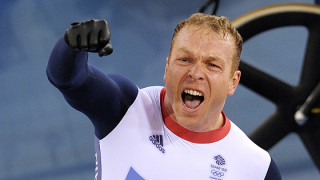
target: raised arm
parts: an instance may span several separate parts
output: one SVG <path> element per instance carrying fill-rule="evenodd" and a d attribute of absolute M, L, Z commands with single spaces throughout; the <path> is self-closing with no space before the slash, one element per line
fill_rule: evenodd
<path fill-rule="evenodd" d="M 73 23 L 71 28 L 66 31 L 64 38 L 58 40 L 51 53 L 47 68 L 47 75 L 50 82 L 61 91 L 67 101 L 71 106 L 87 115 L 92 122 L 95 128 L 95 134 L 100 140 L 104 137 L 117 125 L 135 99 L 138 91 L 137 87 L 130 81 L 119 75 L 106 75 L 95 67 L 88 64 L 88 52 L 99 53 L 99 56 L 104 56 L 110 54 L 112 50 L 110 39 L 110 32 L 107 22 L 103 20 L 90 20 L 83 23 Z"/>

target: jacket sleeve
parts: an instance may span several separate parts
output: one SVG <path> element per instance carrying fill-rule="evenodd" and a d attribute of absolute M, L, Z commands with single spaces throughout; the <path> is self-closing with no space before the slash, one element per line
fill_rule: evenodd
<path fill-rule="evenodd" d="M 265 180 L 282 180 L 281 175 L 278 168 L 276 164 L 273 160 L 272 158 L 269 166 L 269 168 L 266 175 Z"/>
<path fill-rule="evenodd" d="M 83 51 L 76 51 L 68 47 L 62 37 L 55 45 L 51 53 L 47 67 L 47 76 L 49 80 L 63 95 L 68 103 L 74 108 L 85 114 L 92 122 L 94 126 L 96 136 L 100 139 L 104 138 L 120 121 L 130 106 L 134 101 L 138 93 L 138 89 L 132 82 L 120 75 L 107 75 L 92 65 L 88 64 L 88 53 Z"/>

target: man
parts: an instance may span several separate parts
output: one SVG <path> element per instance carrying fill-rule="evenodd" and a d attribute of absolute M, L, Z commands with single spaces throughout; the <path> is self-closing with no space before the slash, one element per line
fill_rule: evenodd
<path fill-rule="evenodd" d="M 257 146 L 234 124 L 224 114 L 223 109 L 227 96 L 232 96 L 239 82 L 241 74 L 238 68 L 242 46 L 242 38 L 228 20 L 224 17 L 219 17 L 197 13 L 177 25 L 173 36 L 169 55 L 166 61 L 164 77 L 165 87 L 149 87 L 140 89 L 127 79 L 119 75 L 106 75 L 88 63 L 88 52 L 97 52 L 101 56 L 110 54 L 112 49 L 108 24 L 103 20 L 91 20 L 81 23 L 73 23 L 66 33 L 64 38 L 58 41 L 51 54 L 47 69 L 47 75 L 52 84 L 60 90 L 70 105 L 87 115 L 94 125 L 96 138 L 96 179 L 214 179 L 218 180 L 261 179 L 281 179 L 278 169 L 267 152 Z"/>

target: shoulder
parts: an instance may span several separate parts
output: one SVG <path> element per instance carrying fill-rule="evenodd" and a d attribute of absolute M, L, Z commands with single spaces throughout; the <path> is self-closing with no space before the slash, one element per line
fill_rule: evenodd
<path fill-rule="evenodd" d="M 283 179 L 281 177 L 281 175 L 278 168 L 276 164 L 273 160 L 272 158 L 267 172 L 267 173 L 265 177 L 265 180 L 279 180 Z"/>
<path fill-rule="evenodd" d="M 149 113 L 156 111 L 162 112 L 161 111 L 161 104 L 160 100 L 161 96 L 161 90 L 164 88 L 160 86 L 151 86 L 149 87 L 148 87 L 141 89 L 138 88 L 138 92 L 136 98 L 131 107 L 131 108 L 136 109 L 145 110 Z"/>
<path fill-rule="evenodd" d="M 267 169 L 270 163 L 271 159 L 271 158 L 268 152 L 257 145 L 237 126 L 232 122 L 230 121 L 231 125 L 231 128 L 229 133 L 227 137 L 229 144 L 233 147 L 237 147 L 237 152 L 242 155 L 241 156 L 249 161 L 252 161 L 257 167 L 261 167 L 263 169 Z"/>
<path fill-rule="evenodd" d="M 235 138 L 235 140 L 241 149 L 245 152 L 250 152 L 251 156 L 255 155 L 257 157 L 255 158 L 260 158 L 269 163 L 271 159 L 270 160 L 270 156 L 268 152 L 260 147 L 251 140 L 240 128 L 231 121 L 231 128 L 230 133 L 229 133 L 232 138 Z"/>
<path fill-rule="evenodd" d="M 152 95 L 156 95 L 161 92 L 161 90 L 165 87 L 161 86 L 148 86 L 150 87 L 146 87 L 142 89 L 143 91 L 147 92 L 147 93 Z"/>
<path fill-rule="evenodd" d="M 141 89 L 141 92 L 148 96 L 152 101 L 152 102 L 158 104 L 156 105 L 160 105 L 160 102 L 161 92 L 164 87 L 162 86 L 152 86 L 148 87 Z"/>
<path fill-rule="evenodd" d="M 229 134 L 234 138 L 236 138 L 238 142 L 242 142 L 241 143 L 244 147 L 245 148 L 250 149 L 261 152 L 264 152 L 268 154 L 266 151 L 254 143 L 239 127 L 230 120 L 231 125 L 231 129 Z"/>
<path fill-rule="evenodd" d="M 265 171 L 266 173 L 265 180 L 281 180 L 281 176 L 278 168 L 276 164 L 273 160 L 268 152 L 257 145 L 237 126 L 232 122 L 231 123 L 231 128 L 230 132 L 233 138 L 235 138 L 235 142 L 239 145 L 239 152 L 241 148 L 243 150 L 242 151 L 247 158 L 248 159 L 252 159 L 254 163 L 255 161 L 255 166 L 260 167 L 263 169 L 267 169 Z"/>

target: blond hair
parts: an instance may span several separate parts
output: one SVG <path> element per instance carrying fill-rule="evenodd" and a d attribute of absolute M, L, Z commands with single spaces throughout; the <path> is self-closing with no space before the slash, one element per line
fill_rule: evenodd
<path fill-rule="evenodd" d="M 169 58 L 171 55 L 172 47 L 174 43 L 176 35 L 182 29 L 187 26 L 197 26 L 210 29 L 221 34 L 224 39 L 227 39 L 227 37 L 231 37 L 234 40 L 235 44 L 235 52 L 233 56 L 232 71 L 233 72 L 234 72 L 238 69 L 240 62 L 240 55 L 241 55 L 243 39 L 236 29 L 232 24 L 226 17 L 222 16 L 220 17 L 212 15 L 209 15 L 201 13 L 195 13 L 188 18 L 178 23 L 174 31 L 171 42 Z"/>

